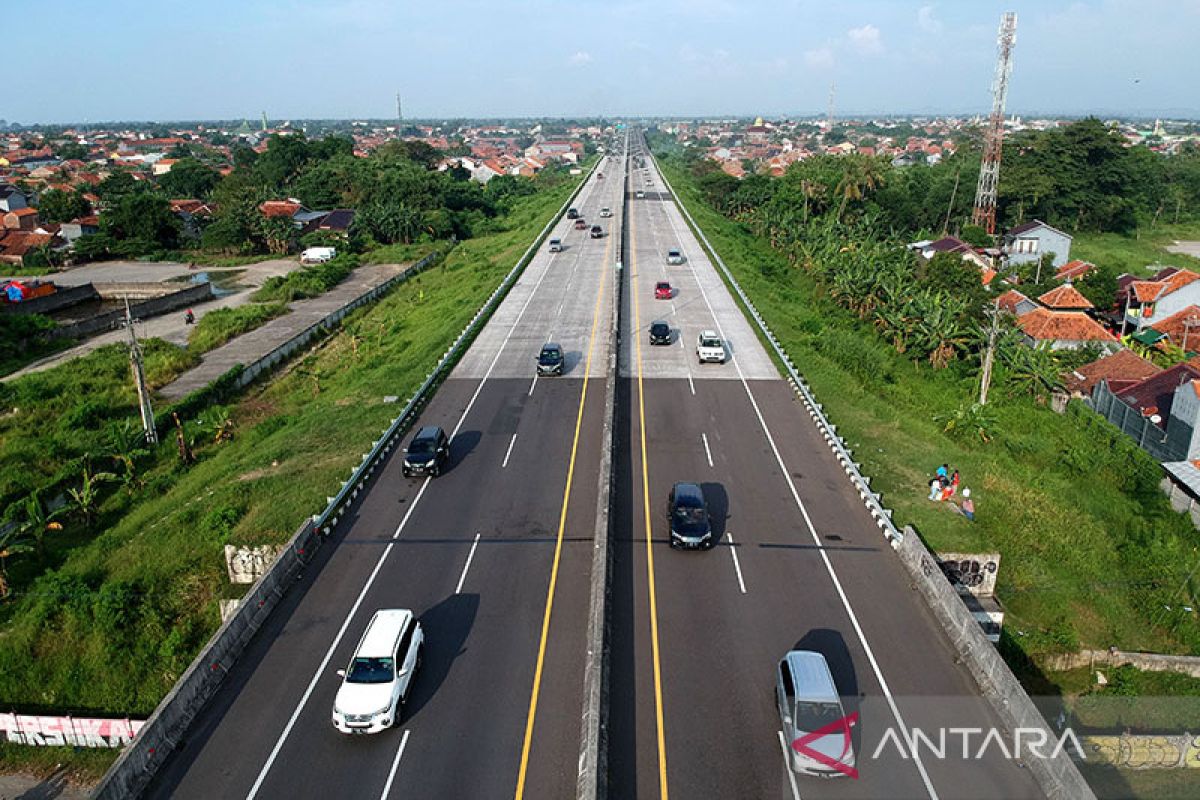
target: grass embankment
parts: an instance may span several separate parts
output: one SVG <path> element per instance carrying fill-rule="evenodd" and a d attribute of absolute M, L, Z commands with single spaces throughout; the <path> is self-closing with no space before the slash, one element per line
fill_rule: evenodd
<path fill-rule="evenodd" d="M 435 247 L 426 241 L 409 244 L 382 245 L 363 254 L 360 258 L 364 264 L 414 263 L 432 251 Z"/>
<path fill-rule="evenodd" d="M 1162 473 L 1157 463 L 1098 416 L 1074 402 L 1065 416 L 994 388 L 987 407 L 995 419 L 995 437 L 988 443 L 950 438 L 937 418 L 972 400 L 977 392 L 977 365 L 960 363 L 940 372 L 908 360 L 876 337 L 872 328 L 835 304 L 803 270 L 792 268 L 768 244 L 705 205 L 684 173 L 667 160 L 663 168 L 697 221 L 784 344 L 884 498 L 899 525 L 914 524 L 932 549 L 944 552 L 1001 552 L 998 594 L 1007 609 L 1005 655 L 1029 677 L 1037 671 L 1022 657 L 1087 646 L 1166 652 L 1200 652 L 1200 630 L 1194 615 L 1181 609 L 1181 601 L 1191 604 L 1190 572 L 1196 564 L 1195 532 L 1188 520 L 1172 511 L 1157 485 Z M 947 506 L 925 500 L 929 476 L 944 461 L 959 469 L 976 502 L 977 522 L 970 523 Z"/>
<path fill-rule="evenodd" d="M 1149 275 L 1166 266 L 1173 266 L 1200 271 L 1200 259 L 1191 256 L 1169 252 L 1165 248 L 1174 241 L 1200 240 L 1200 223 L 1172 225 L 1166 224 L 1149 230 L 1142 230 L 1137 237 L 1111 233 L 1091 233 L 1081 232 L 1074 234 L 1071 250 L 1071 259 L 1078 259 L 1113 268 L 1119 273 L 1127 273 L 1135 275 Z"/>
<path fill-rule="evenodd" d="M 269 277 L 251 297 L 254 302 L 281 302 L 286 303 L 301 299 L 316 297 L 331 289 L 349 276 L 352 270 L 360 264 L 356 255 L 339 255 L 330 261 L 301 268 L 285 275 Z"/>
<path fill-rule="evenodd" d="M 280 302 L 254 303 L 241 306 L 213 310 L 204 315 L 189 334 L 188 349 L 196 353 L 202 353 L 220 346 L 234 338 L 257 328 L 275 318 L 288 313 L 287 304 Z"/>
<path fill-rule="evenodd" d="M 72 340 L 49 335 L 55 326 L 54 320 L 39 314 L 0 314 L 0 376 L 11 374 L 40 359 L 58 352 L 72 345 Z"/>
<path fill-rule="evenodd" d="M 0 771 L 4 774 L 22 774 L 48 781 L 47 786 L 56 786 L 64 782 L 82 787 L 91 786 L 98 782 L 120 753 L 120 749 L 101 749 L 46 747 L 27 746 L 0 740 Z M 59 793 L 52 791 L 41 794 L 32 792 L 18 797 L 57 797 Z"/>
<path fill-rule="evenodd" d="M 285 374 L 227 406 L 205 412 L 218 417 L 226 411 L 235 424 L 233 441 L 213 443 L 210 428 L 197 443 L 197 464 L 184 468 L 169 456 L 173 442 L 159 447 L 166 455 L 146 472 L 147 491 L 109 494 L 101 508 L 95 534 L 66 553 L 58 565 L 21 587 L 16 599 L 6 604 L 5 627 L 0 639 L 0 694 L 9 706 L 137 715 L 150 712 L 219 623 L 217 599 L 241 595 L 245 587 L 231 587 L 223 571 L 222 545 L 285 542 L 307 515 L 317 511 L 400 407 L 383 402 L 386 395 L 410 395 L 572 188 L 565 184 L 519 202 L 507 219 L 507 231 L 461 243 L 446 260 L 345 320 L 342 330 L 304 357 Z M 125 383 L 114 373 L 108 383 Z"/>

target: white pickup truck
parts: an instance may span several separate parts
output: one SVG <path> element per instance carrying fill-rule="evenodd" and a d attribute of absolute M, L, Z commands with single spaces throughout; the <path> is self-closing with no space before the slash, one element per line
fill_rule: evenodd
<path fill-rule="evenodd" d="M 723 343 L 717 332 L 710 330 L 700 332 L 697 342 L 697 354 L 699 363 L 712 362 L 722 363 L 726 362 L 727 354 Z"/>

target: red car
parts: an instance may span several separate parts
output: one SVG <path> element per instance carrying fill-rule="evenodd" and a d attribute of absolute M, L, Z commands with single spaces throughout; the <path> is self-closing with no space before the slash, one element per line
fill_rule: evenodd
<path fill-rule="evenodd" d="M 671 299 L 673 294 L 672 288 L 669 282 L 664 281 L 656 282 L 655 289 L 655 299 Z"/>
<path fill-rule="evenodd" d="M 584 218 L 580 217 L 576 219 L 576 220 L 574 225 L 575 229 L 582 230 L 586 229 L 588 227 L 586 222 Z"/>

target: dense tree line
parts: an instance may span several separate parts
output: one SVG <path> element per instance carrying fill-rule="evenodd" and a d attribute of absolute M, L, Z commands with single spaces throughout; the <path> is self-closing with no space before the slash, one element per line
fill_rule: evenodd
<path fill-rule="evenodd" d="M 1200 148 L 1186 146 L 1176 155 L 1161 155 L 1144 146 L 1129 146 L 1118 132 L 1096 119 L 1087 119 L 1057 129 L 1021 132 L 1006 139 L 998 192 L 998 220 L 1001 230 L 1036 218 L 1067 231 L 1133 233 L 1140 225 L 1191 220 L 1200 217 Z M 899 236 L 937 234 L 944 230 L 984 243 L 968 225 L 980 168 L 980 148 L 969 144 L 933 166 L 893 167 L 885 157 L 820 155 L 792 164 L 780 179 L 753 174 L 738 182 L 712 165 L 694 165 L 707 199 L 722 212 L 735 216 L 752 207 L 762 216 L 805 221 L 832 215 L 842 222 L 872 217 Z"/>

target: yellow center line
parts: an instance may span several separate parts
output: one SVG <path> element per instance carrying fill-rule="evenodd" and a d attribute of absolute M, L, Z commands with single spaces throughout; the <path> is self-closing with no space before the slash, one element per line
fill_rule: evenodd
<path fill-rule="evenodd" d="M 648 479 L 648 465 L 645 418 L 639 294 L 636 282 L 638 275 L 636 237 L 636 213 L 630 216 L 630 245 L 631 273 L 630 290 L 633 297 L 634 318 L 630 333 L 635 342 L 636 351 L 643 499 L 646 536 L 646 554 L 656 715 L 660 794 L 661 800 L 667 800 L 668 794 L 662 690 L 655 582 L 654 559 L 652 544 L 652 523 Z"/>
<path fill-rule="evenodd" d="M 610 234 L 606 243 L 603 263 L 600 270 L 599 286 L 589 341 L 583 382 L 577 415 L 562 504 L 538 652 L 516 788 L 515 800 L 523 800 L 529 758 L 536 715 L 554 597 L 568 511 L 570 495 L 587 392 L 594 347 L 605 283 L 609 273 L 609 257 L 612 239 Z"/>

